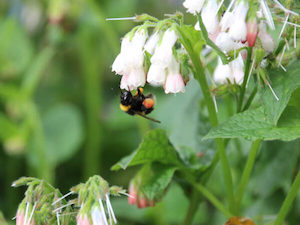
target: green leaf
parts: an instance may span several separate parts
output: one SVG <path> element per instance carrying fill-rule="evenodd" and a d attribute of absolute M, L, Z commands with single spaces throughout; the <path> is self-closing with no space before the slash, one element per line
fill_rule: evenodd
<path fill-rule="evenodd" d="M 283 142 L 277 141 L 270 142 L 266 142 L 264 143 L 259 157 L 256 163 L 255 170 L 253 174 L 253 181 L 250 185 L 253 192 L 261 197 L 265 197 L 269 196 L 275 192 L 278 188 L 282 188 L 289 187 L 295 171 L 295 166 L 296 166 L 300 151 L 296 151 L 299 149 L 299 141 L 293 141 L 288 144 Z"/>
<path fill-rule="evenodd" d="M 180 28 L 181 32 L 184 32 L 185 36 L 190 42 L 192 46 L 192 47 L 196 52 L 200 52 L 202 48 L 202 47 L 205 43 L 202 37 L 200 32 L 194 29 L 194 27 L 189 25 L 182 25 Z"/>
<path fill-rule="evenodd" d="M 8 19 L 10 20 L 0 21 L 0 66 L 1 64 L 0 71 L 0 76 L 8 76 L 15 75 L 24 71 L 29 63 L 31 59 L 33 54 L 32 50 L 32 46 L 28 38 L 25 33 L 18 24 L 18 22 L 12 19 Z"/>
<path fill-rule="evenodd" d="M 274 70 L 270 72 L 270 77 L 275 77 L 271 85 L 279 99 L 279 101 L 277 101 L 272 93 L 269 88 L 265 88 L 261 95 L 266 114 L 270 118 L 270 122 L 275 125 L 276 125 L 279 118 L 287 105 L 292 94 L 300 85 L 300 61 L 292 64 L 291 66 L 287 67 L 287 73 L 281 70 Z"/>
<path fill-rule="evenodd" d="M 79 148 L 83 140 L 83 121 L 82 116 L 79 110 L 74 106 L 67 104 L 62 104 L 53 108 L 45 114 L 42 118 L 44 129 L 47 155 L 49 156 L 49 160 L 56 165 L 70 158 Z"/>
<path fill-rule="evenodd" d="M 169 141 L 168 137 L 165 131 L 161 129 L 156 129 L 149 132 L 145 137 L 143 141 L 135 152 L 123 159 L 112 167 L 112 170 L 126 169 L 127 167 L 137 165 L 154 162 L 158 162 L 169 165 L 178 165 L 179 162 L 176 151 L 173 146 Z"/>
<path fill-rule="evenodd" d="M 2 113 L 0 113 L 0 128 L 1 126 L 0 133 L 0 138 L 3 142 L 4 141 L 8 139 L 17 134 L 18 134 L 18 127 L 11 121 L 10 121 L 8 117 Z"/>
<path fill-rule="evenodd" d="M 158 163 L 153 163 L 150 168 L 151 170 L 151 174 L 146 174 L 150 177 L 147 183 L 143 184 L 142 189 L 147 198 L 152 200 L 161 198 L 165 192 L 166 188 L 167 188 L 171 181 L 175 171 L 176 171 L 176 167 L 172 166 L 163 165 Z"/>
<path fill-rule="evenodd" d="M 299 110 L 291 109 L 291 107 L 287 107 L 283 114 L 282 119 L 280 119 L 277 126 L 273 125 L 272 121 L 268 118 L 264 111 L 263 107 L 259 107 L 261 108 L 246 111 L 242 113 L 237 114 L 232 117 L 227 121 L 221 125 L 215 128 L 211 129 L 209 133 L 203 139 L 216 138 L 243 138 L 251 140 L 261 139 L 264 140 L 275 140 L 290 141 L 296 139 L 300 137 L 300 114 Z M 294 113 L 297 113 L 296 117 Z"/>

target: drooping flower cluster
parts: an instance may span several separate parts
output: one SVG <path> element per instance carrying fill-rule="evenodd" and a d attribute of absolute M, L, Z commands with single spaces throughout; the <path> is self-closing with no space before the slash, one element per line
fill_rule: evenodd
<path fill-rule="evenodd" d="M 125 191 L 121 188 L 116 186 L 109 187 L 109 185 L 102 177 L 98 176 L 92 176 L 85 184 L 80 184 L 71 189 L 71 191 L 78 194 L 78 198 L 75 204 L 80 208 L 76 218 L 78 225 L 109 225 L 116 224 L 117 222 L 110 200 L 110 195 L 118 196 L 121 194 L 127 195 Z"/>
<path fill-rule="evenodd" d="M 121 194 L 128 195 L 122 188 L 115 186 L 109 187 L 108 183 L 102 178 L 99 176 L 93 176 L 85 183 L 73 187 L 69 193 L 63 196 L 59 191 L 44 181 L 34 178 L 21 178 L 13 183 L 14 188 L 21 185 L 27 185 L 28 187 L 23 201 L 19 205 L 16 217 L 16 225 L 57 224 L 65 225 L 77 223 L 79 225 L 109 225 L 116 224 L 117 222 L 110 200 L 110 195 L 118 196 Z M 77 198 L 67 201 L 66 197 L 73 194 L 78 194 Z"/>
<path fill-rule="evenodd" d="M 267 30 L 267 24 L 270 30 L 274 30 L 275 26 L 270 8 L 265 0 L 256 1 L 242 0 L 232 0 L 229 5 L 223 13 L 221 9 L 226 7 L 222 5 L 224 1 L 211 0 L 207 1 L 201 0 L 185 0 L 183 6 L 187 8 L 187 12 L 193 13 L 195 16 L 198 12 L 200 14 L 204 25 L 208 33 L 209 38 L 226 54 L 227 54 L 234 50 L 235 57 L 236 59 L 227 65 L 223 65 L 220 59 L 218 61 L 218 65 L 214 73 L 214 78 L 217 83 L 224 83 L 228 81 L 241 84 L 244 76 L 242 71 L 244 70 L 243 65 L 244 65 L 243 60 L 246 56 L 240 49 L 244 47 L 255 47 L 263 48 L 267 54 L 273 52 L 275 48 L 275 42 L 273 38 Z M 276 6 L 284 11 L 287 15 L 282 30 L 284 29 L 290 14 L 298 15 L 294 12 L 287 9 L 278 1 L 274 1 Z M 199 22 L 197 22 L 195 26 L 195 30 L 200 30 Z M 259 38 L 259 42 L 257 41 L 257 37 Z"/>
<path fill-rule="evenodd" d="M 121 52 L 116 58 L 112 66 L 112 71 L 122 76 L 120 87 L 121 89 L 132 90 L 136 89 L 145 85 L 146 82 L 154 86 L 163 86 L 166 94 L 173 93 L 184 92 L 185 87 L 185 83 L 180 70 L 180 64 L 174 53 L 174 46 L 177 40 L 177 36 L 174 29 L 170 28 L 163 31 L 161 30 L 155 30 L 153 34 L 149 38 L 145 27 L 142 26 L 137 29 L 135 29 L 124 37 L 121 44 Z M 150 59 L 147 65 L 146 59 L 147 55 Z"/>

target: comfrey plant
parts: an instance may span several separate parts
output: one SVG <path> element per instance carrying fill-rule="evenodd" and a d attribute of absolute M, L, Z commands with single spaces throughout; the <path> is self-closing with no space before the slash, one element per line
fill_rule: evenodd
<path fill-rule="evenodd" d="M 199 135 L 202 140 L 214 139 L 216 150 L 213 158 L 204 164 L 201 159 L 205 153 L 198 153 L 172 144 L 164 130 L 158 129 L 149 132 L 140 146 L 134 153 L 113 166 L 112 170 L 125 169 L 130 166 L 143 165 L 142 169 L 131 182 L 129 188 L 129 203 L 142 208 L 155 205 L 165 194 L 172 179 L 179 182 L 192 203 L 184 224 L 191 224 L 193 216 L 202 197 L 207 199 L 228 218 L 227 224 L 254 224 L 253 220 L 245 218 L 242 208 L 243 197 L 249 180 L 260 145 L 263 140 L 272 140 L 291 141 L 300 137 L 298 113 L 292 113 L 290 107 L 296 110 L 300 109 L 299 103 L 294 102 L 300 86 L 299 41 L 299 26 L 300 16 L 295 1 L 289 0 L 284 2 L 261 0 L 256 1 L 244 0 L 233 0 L 229 2 L 214 0 L 184 0 L 183 5 L 197 20 L 196 24 L 186 25 L 182 14 L 178 12 L 160 20 L 146 14 L 128 18 L 140 23 L 122 38 L 121 51 L 113 63 L 112 71 L 121 76 L 120 88 L 131 91 L 147 85 L 162 86 L 166 94 L 184 92 L 188 87 L 187 82 L 194 78 L 200 85 L 203 96 L 200 103 L 204 101 L 207 111 L 200 113 L 205 116 L 207 112 L 212 129 L 205 135 Z M 253 141 L 245 167 L 240 178 L 233 179 L 232 171 L 226 151 L 229 141 L 234 138 L 242 138 Z M 228 205 L 228 208 L 205 186 L 219 161 L 222 169 Z M 300 186 L 300 172 L 296 169 L 291 188 L 278 214 L 272 220 L 270 224 L 279 225 L 283 222 Z M 217 106 L 219 102 L 223 105 L 225 98 L 229 114 L 225 120 Z M 224 122 L 219 125 L 219 116 Z M 117 17 L 107 20 L 118 20 Z"/>
<path fill-rule="evenodd" d="M 122 188 L 115 186 L 109 187 L 108 183 L 102 178 L 99 176 L 93 176 L 85 183 L 83 183 L 71 188 L 71 192 L 63 196 L 58 189 L 56 189 L 46 182 L 35 178 L 21 178 L 13 183 L 12 187 L 17 187 L 23 185 L 27 185 L 28 187 L 23 200 L 19 205 L 16 217 L 16 225 L 23 225 L 48 224 L 59 224 L 98 225 L 109 225 L 116 224 L 117 222 L 110 200 L 110 196 L 120 196 L 120 194 L 128 195 Z M 79 197 L 72 198 L 68 197 L 75 194 Z M 68 200 L 65 198 L 71 198 Z"/>

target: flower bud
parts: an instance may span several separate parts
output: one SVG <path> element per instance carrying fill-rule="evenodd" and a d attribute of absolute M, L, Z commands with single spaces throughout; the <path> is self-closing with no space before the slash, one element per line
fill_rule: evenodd
<path fill-rule="evenodd" d="M 253 47 L 255 44 L 258 32 L 257 22 L 256 19 L 252 19 L 254 20 L 248 20 L 247 23 L 247 39 L 248 45 L 249 47 Z"/>
<path fill-rule="evenodd" d="M 271 35 L 267 32 L 265 23 L 261 22 L 259 25 L 259 31 L 258 36 L 261 41 L 262 45 L 263 48 L 268 52 L 272 52 L 275 48 L 275 44 L 274 40 Z"/>

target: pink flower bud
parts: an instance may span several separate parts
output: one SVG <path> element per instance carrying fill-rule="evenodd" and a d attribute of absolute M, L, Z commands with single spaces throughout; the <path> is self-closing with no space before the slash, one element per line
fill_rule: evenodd
<path fill-rule="evenodd" d="M 247 39 L 248 45 L 249 47 L 253 47 L 255 44 L 258 32 L 257 22 L 255 18 L 254 20 L 248 20 L 247 23 Z"/>
<path fill-rule="evenodd" d="M 129 190 L 128 203 L 131 205 L 133 205 L 137 203 L 137 197 L 138 199 L 137 190 L 135 188 L 134 184 L 133 183 L 132 181 L 129 186 Z"/>
<path fill-rule="evenodd" d="M 141 195 L 139 195 L 137 200 L 137 204 L 138 208 L 146 208 L 147 206 L 147 200 L 145 196 Z"/>
<path fill-rule="evenodd" d="M 90 220 L 89 220 L 87 215 L 80 215 L 82 214 L 78 215 L 76 219 L 77 221 L 77 225 L 91 225 L 91 224 Z"/>
<path fill-rule="evenodd" d="M 261 41 L 262 45 L 263 48 L 268 52 L 272 52 L 275 48 L 275 44 L 274 40 L 271 35 L 267 32 L 266 28 L 266 24 L 262 22 L 259 25 L 259 29 L 258 36 Z"/>

